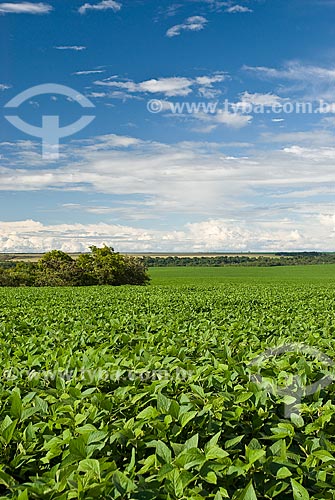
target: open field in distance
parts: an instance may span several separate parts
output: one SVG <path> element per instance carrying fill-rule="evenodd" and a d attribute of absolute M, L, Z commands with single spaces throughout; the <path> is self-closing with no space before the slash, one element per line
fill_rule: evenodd
<path fill-rule="evenodd" d="M 282 267 L 195 267 L 178 267 L 150 268 L 149 273 L 153 285 L 200 285 L 204 284 L 213 286 L 231 283 L 255 284 L 264 285 L 268 283 L 272 285 L 286 283 L 294 283 L 298 282 L 307 283 L 321 283 L 335 286 L 335 264 L 327 264 L 325 265 L 317 265 Z"/>
<path fill-rule="evenodd" d="M 288 257 L 288 255 L 280 255 L 277 253 L 248 252 L 244 253 L 225 252 L 211 253 L 153 253 L 149 252 L 137 253 L 121 252 L 127 255 L 142 257 L 150 257 L 155 258 L 157 257 L 162 258 L 175 257 L 184 258 L 182 257 L 192 258 L 207 257 L 205 258 L 224 257 L 240 257 L 259 258 L 263 257 L 276 259 Z M 44 254 L 42 253 L 0 253 L 0 262 L 37 262 Z M 73 258 L 77 258 L 83 254 L 79 253 L 69 253 Z"/>

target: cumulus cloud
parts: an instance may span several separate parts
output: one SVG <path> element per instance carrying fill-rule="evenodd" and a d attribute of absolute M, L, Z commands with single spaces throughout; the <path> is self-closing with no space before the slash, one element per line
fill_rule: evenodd
<path fill-rule="evenodd" d="M 8 85 L 6 84 L 0 84 L 0 91 L 4 91 L 10 89 L 8 88 L 12 88 Z"/>
<path fill-rule="evenodd" d="M 201 16 L 193 16 L 186 19 L 182 24 L 178 24 L 173 26 L 166 32 L 166 36 L 170 38 L 178 36 L 184 31 L 200 31 L 204 29 L 208 21 L 205 17 Z"/>
<path fill-rule="evenodd" d="M 247 250 L 333 249 L 335 240 L 333 217 L 334 205 L 321 196 L 334 182 L 334 170 L 335 148 L 318 145 L 312 147 L 295 145 L 261 151 L 247 150 L 244 156 L 232 155 L 227 144 L 207 142 L 184 142 L 169 144 L 143 140 L 129 136 L 108 135 L 73 142 L 62 147 L 62 157 L 57 166 L 47 165 L 37 152 L 36 145 L 27 140 L 19 144 L 5 142 L 1 146 L 4 156 L 0 170 L 0 190 L 45 192 L 49 190 L 81 193 L 94 193 L 95 199 L 113 200 L 111 204 L 76 208 L 77 212 L 88 211 L 97 218 L 93 224 L 66 224 L 53 226 L 34 221 L 0 223 L 0 250 L 5 251 L 39 251 L 58 248 L 68 251 L 83 251 L 91 244 L 112 244 L 122 251 L 147 251 Z M 166 231 L 129 226 L 129 220 L 150 220 L 158 216 L 166 228 Z M 311 189 L 316 190 L 314 203 L 305 203 Z M 193 220 L 181 228 L 179 220 Z M 109 216 L 108 224 L 100 221 Z M 299 197 L 293 194 L 299 190 Z"/>
<path fill-rule="evenodd" d="M 307 220 L 302 224 L 287 220 L 280 220 L 271 228 L 265 223 L 251 224 L 244 221 L 237 222 L 220 219 L 209 219 L 194 223 L 189 223 L 179 229 L 171 230 L 157 230 L 121 225 L 100 223 L 94 224 L 68 224 L 48 225 L 32 220 L 28 220 L 8 222 L 0 222 L 0 252 L 45 252 L 55 248 L 68 252 L 84 252 L 92 245 L 101 246 L 105 244 L 112 246 L 121 252 L 130 252 L 171 251 L 176 252 L 207 251 L 281 251 L 317 249 L 323 250 L 332 249 L 329 239 L 323 240 L 335 227 L 335 217 L 331 214 L 320 214 L 316 219 L 311 221 L 308 228 Z"/>
<path fill-rule="evenodd" d="M 109 87 L 119 88 L 127 93 L 161 93 L 167 96 L 186 96 L 192 92 L 193 81 L 187 78 L 179 77 L 152 79 L 138 83 L 131 81 L 96 81 L 94 84 Z"/>
<path fill-rule="evenodd" d="M 19 3 L 0 3 L 0 14 L 6 14 L 10 13 L 15 14 L 30 14 L 37 15 L 46 14 L 52 11 L 54 9 L 51 5 L 43 3 L 21 2 Z"/>
<path fill-rule="evenodd" d="M 103 11 L 112 9 L 114 12 L 118 12 L 122 8 L 122 4 L 114 0 L 105 0 L 97 4 L 93 4 L 87 3 L 83 4 L 78 10 L 80 14 L 84 14 L 89 10 Z"/>
<path fill-rule="evenodd" d="M 209 89 L 213 90 L 213 85 L 224 81 L 227 76 L 223 73 L 218 73 L 214 75 L 204 76 L 198 77 L 194 79 L 185 77 L 177 77 L 155 78 L 137 83 L 132 80 L 122 81 L 115 80 L 114 77 L 94 82 L 97 85 L 111 88 L 115 88 L 123 92 L 124 97 L 130 94 L 140 93 L 153 94 L 162 94 L 168 97 L 181 96 L 186 96 L 192 93 L 194 88 L 198 88 L 200 93 L 205 90 L 209 91 Z"/>

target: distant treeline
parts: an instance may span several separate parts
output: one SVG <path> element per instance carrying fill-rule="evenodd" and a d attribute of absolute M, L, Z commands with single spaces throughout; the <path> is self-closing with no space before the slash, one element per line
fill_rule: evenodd
<path fill-rule="evenodd" d="M 173 256 L 163 257 L 156 256 L 154 257 L 147 256 L 143 258 L 144 264 L 148 267 L 211 267 L 234 266 L 266 267 L 323 264 L 335 264 L 335 253 L 308 252 L 296 253 L 286 253 L 282 252 L 270 256 L 261 256 L 247 255 L 233 256 L 221 255 L 208 257 L 204 256 L 184 257 Z"/>
<path fill-rule="evenodd" d="M 147 283 L 149 279 L 143 260 L 139 258 L 119 254 L 109 247 L 98 248 L 93 246 L 90 254 L 82 254 L 76 259 L 63 252 L 56 250 L 47 253 L 36 262 L 4 262 L 0 264 L 0 287 L 34 286 L 38 287 L 49 286 L 79 286 L 102 285 L 142 285 Z"/>

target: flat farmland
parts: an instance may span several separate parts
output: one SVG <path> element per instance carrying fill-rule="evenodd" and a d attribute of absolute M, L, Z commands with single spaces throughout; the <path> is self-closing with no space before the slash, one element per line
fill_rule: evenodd
<path fill-rule="evenodd" d="M 0 498 L 27 499 L 115 499 L 190 500 L 333 499 L 335 495 L 335 388 L 331 378 L 325 386 L 317 384 L 333 368 L 322 359 L 305 352 L 306 345 L 335 360 L 335 265 L 285 268 L 172 268 L 151 270 L 152 284 L 146 287 L 34 288 L 0 289 L 0 354 L 1 358 L 0 419 Z M 287 346 L 280 356 L 266 355 L 262 362 L 255 362 L 259 356 L 279 346 Z M 305 396 L 300 393 L 301 386 L 316 384 L 314 392 Z M 260 376 L 277 389 L 269 391 L 258 382 Z M 284 413 L 289 404 L 292 413 Z"/>
<path fill-rule="evenodd" d="M 329 265 L 288 266 L 278 267 L 245 267 L 241 266 L 235 267 L 231 266 L 223 267 L 178 267 L 156 268 L 150 269 L 150 274 L 153 284 L 159 284 L 163 285 L 172 284 L 216 284 L 220 285 L 232 283 L 250 283 L 255 282 L 255 284 L 268 282 L 274 286 L 279 283 L 289 283 L 300 282 L 313 283 L 318 282 L 326 284 L 335 282 L 335 264 Z"/>

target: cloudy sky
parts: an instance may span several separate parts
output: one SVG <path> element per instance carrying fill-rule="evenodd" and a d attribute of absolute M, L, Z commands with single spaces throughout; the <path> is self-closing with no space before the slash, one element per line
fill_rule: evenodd
<path fill-rule="evenodd" d="M 109 244 L 121 251 L 252 251 L 335 250 L 334 192 L 335 188 L 335 2 L 331 0 L 115 0 L 51 0 L 47 2 L 0 2 L 1 63 L 0 68 L 0 211 L 0 252 L 44 251 L 54 248 L 70 251 L 82 251 L 92 244 Z M 14 126 L 13 116 L 36 128 L 45 127 L 51 116 L 57 116 L 62 129 L 84 116 L 88 114 L 90 123 L 73 135 L 60 138 L 59 153 L 55 144 L 43 150 L 42 139 Z M 47 94 L 32 90 L 14 105 L 12 99 L 27 89 L 52 83 Z M 71 95 L 62 95 L 58 84 L 74 89 Z M 94 107 L 85 107 L 85 96 Z"/>

